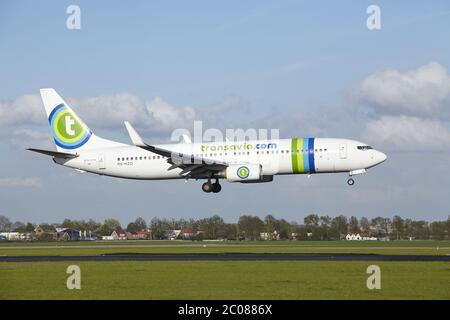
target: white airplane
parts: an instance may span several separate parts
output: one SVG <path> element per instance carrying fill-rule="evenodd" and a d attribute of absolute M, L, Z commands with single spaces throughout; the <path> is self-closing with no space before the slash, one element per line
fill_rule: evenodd
<path fill-rule="evenodd" d="M 348 185 L 354 185 L 353 175 L 365 173 L 367 169 L 386 161 L 386 155 L 361 142 L 345 139 L 315 138 L 301 138 L 223 142 L 193 143 L 187 139 L 182 143 L 174 144 L 152 145 L 145 143 L 127 120 L 125 124 L 133 144 L 129 145 L 101 138 L 95 135 L 58 94 L 54 89 L 49 88 L 40 90 L 57 151 L 30 148 L 29 150 L 51 156 L 55 163 L 85 172 L 121 178 L 150 180 L 173 179 L 206 179 L 202 186 L 202 191 L 217 193 L 222 189 L 218 179 L 225 179 L 230 182 L 252 183 L 269 182 L 273 180 L 274 175 L 330 173 L 344 172 L 348 173 Z"/>

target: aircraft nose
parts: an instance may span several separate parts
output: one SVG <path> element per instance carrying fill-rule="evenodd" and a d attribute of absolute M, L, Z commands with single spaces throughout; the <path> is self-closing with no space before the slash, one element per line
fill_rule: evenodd
<path fill-rule="evenodd" d="M 387 155 L 382 152 L 378 151 L 376 151 L 375 158 L 377 162 L 377 163 L 381 163 L 385 161 L 387 159 Z"/>

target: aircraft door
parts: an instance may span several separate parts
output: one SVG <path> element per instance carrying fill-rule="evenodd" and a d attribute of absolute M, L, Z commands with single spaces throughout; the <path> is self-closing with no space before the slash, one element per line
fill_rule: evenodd
<path fill-rule="evenodd" d="M 341 143 L 339 147 L 339 155 L 341 159 L 346 159 L 347 157 L 347 144 L 345 143 Z"/>

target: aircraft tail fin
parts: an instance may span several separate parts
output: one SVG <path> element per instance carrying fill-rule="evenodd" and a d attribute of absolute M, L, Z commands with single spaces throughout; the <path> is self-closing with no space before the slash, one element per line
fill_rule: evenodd
<path fill-rule="evenodd" d="M 46 88 L 40 90 L 41 97 L 44 105 L 54 140 L 57 150 L 63 152 L 69 150 L 90 149 L 103 148 L 115 146 L 121 146 L 122 144 L 95 136 L 89 128 L 77 115 L 53 88 Z"/>

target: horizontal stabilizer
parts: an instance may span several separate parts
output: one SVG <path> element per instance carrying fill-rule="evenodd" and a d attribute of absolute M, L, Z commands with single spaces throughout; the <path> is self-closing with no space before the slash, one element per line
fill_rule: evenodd
<path fill-rule="evenodd" d="M 27 150 L 43 154 L 54 157 L 59 158 L 65 159 L 69 159 L 78 157 L 78 155 L 76 154 L 59 152 L 47 150 L 38 149 L 32 148 L 28 148 Z"/>

